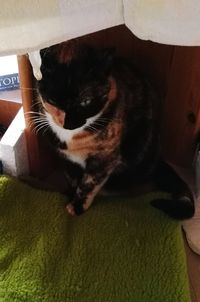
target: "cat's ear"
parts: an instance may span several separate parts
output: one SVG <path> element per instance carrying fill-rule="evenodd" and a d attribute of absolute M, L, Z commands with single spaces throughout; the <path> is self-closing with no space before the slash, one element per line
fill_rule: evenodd
<path fill-rule="evenodd" d="M 55 54 L 52 50 L 52 47 L 48 47 L 50 48 L 47 48 L 40 50 L 40 54 L 42 62 L 41 69 L 43 75 L 43 73 L 47 74 L 52 72 L 57 64 L 56 61 Z"/>

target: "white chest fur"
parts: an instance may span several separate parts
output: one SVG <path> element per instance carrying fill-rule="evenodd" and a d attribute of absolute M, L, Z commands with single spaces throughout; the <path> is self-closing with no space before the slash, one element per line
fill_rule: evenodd
<path fill-rule="evenodd" d="M 46 113 L 46 116 L 51 128 L 60 140 L 62 142 L 66 142 L 69 147 L 72 144 L 74 136 L 75 136 L 82 133 L 85 127 L 88 126 L 94 121 L 98 118 L 99 114 L 91 118 L 89 118 L 84 126 L 77 128 L 73 130 L 69 130 L 62 128 L 55 123 L 52 117 L 49 113 Z M 70 148 L 66 150 L 59 150 L 60 152 L 70 160 L 78 164 L 82 167 L 85 168 L 86 164 L 87 154 L 83 152 L 77 152 L 74 150 L 70 150 Z"/>
<path fill-rule="evenodd" d="M 70 140 L 71 142 L 73 136 L 80 133 L 83 129 L 83 127 L 78 128 L 73 130 L 69 130 L 62 128 L 55 123 L 52 117 L 49 113 L 46 112 L 46 116 L 49 124 L 54 133 L 55 133 L 62 143 L 63 142 L 70 143 Z"/>

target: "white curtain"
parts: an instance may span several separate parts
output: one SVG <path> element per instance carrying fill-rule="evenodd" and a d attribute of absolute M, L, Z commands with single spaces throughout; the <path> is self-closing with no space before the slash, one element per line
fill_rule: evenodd
<path fill-rule="evenodd" d="M 125 23 L 130 30 L 137 36 L 143 39 L 149 39 L 153 41 L 167 44 L 182 45 L 200 45 L 200 0 L 33 0 L 6 0 L 1 2 L 0 7 L 0 55 L 17 54 L 26 53 L 38 49 L 66 40 L 113 26 Z"/>

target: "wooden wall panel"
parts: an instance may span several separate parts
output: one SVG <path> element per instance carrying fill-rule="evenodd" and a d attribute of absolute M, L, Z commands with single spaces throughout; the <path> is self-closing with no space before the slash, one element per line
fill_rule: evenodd
<path fill-rule="evenodd" d="M 200 47 L 175 47 L 174 54 L 169 74 L 169 78 L 167 91 L 163 109 L 162 145 L 164 154 L 167 159 L 177 164 L 184 166 L 190 166 L 194 157 L 196 135 L 198 130 L 198 115 L 200 107 Z"/>
<path fill-rule="evenodd" d="M 9 101 L 1 100 L 0 101 L 0 124 L 1 122 L 4 126 L 8 127 L 14 118 L 21 106 L 21 104 Z"/>

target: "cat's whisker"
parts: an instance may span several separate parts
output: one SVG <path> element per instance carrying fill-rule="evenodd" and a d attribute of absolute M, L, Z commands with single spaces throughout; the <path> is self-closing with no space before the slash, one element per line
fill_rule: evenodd
<path fill-rule="evenodd" d="M 35 123 L 31 121 L 28 122 L 28 127 L 32 129 L 30 130 L 34 130 L 35 126 Z"/>
<path fill-rule="evenodd" d="M 38 97 L 37 99 L 33 101 L 33 105 L 36 104 L 41 104 L 42 105 L 41 101 Z"/>
<path fill-rule="evenodd" d="M 37 116 L 32 115 L 34 116 L 30 116 L 29 119 L 34 120 L 47 120 L 46 116 L 41 116 L 35 115 Z"/>
<path fill-rule="evenodd" d="M 87 129 L 91 130 L 93 133 L 97 133 L 98 131 L 96 128 L 90 125 L 86 127 L 88 128 Z"/>
<path fill-rule="evenodd" d="M 30 116 L 30 119 L 35 119 L 46 120 L 48 119 L 44 116 L 40 116 L 36 115 L 37 116 L 32 115 L 34 116 Z"/>
<path fill-rule="evenodd" d="M 48 125 L 46 129 L 43 130 L 42 135 L 43 135 L 48 131 L 46 130 L 50 129 L 50 126 Z"/>
<path fill-rule="evenodd" d="M 20 90 L 33 90 L 31 91 L 39 90 L 37 88 L 33 88 L 25 87 L 20 87 Z"/>
<path fill-rule="evenodd" d="M 94 121 L 93 124 L 99 126 L 106 126 L 110 123 L 107 121 L 102 121 L 96 120 L 98 121 Z"/>
<path fill-rule="evenodd" d="M 35 123 L 36 122 L 32 119 L 29 119 L 28 121 L 31 126 L 33 126 Z"/>
<path fill-rule="evenodd" d="M 32 115 L 32 114 L 41 116 L 45 116 L 46 118 L 46 115 L 44 113 L 32 111 L 28 111 L 24 113 L 26 114 L 24 115 Z"/>
<path fill-rule="evenodd" d="M 99 122 L 97 121 L 93 123 L 93 125 L 102 126 L 106 126 L 106 123 L 104 122 Z"/>
<path fill-rule="evenodd" d="M 41 123 L 48 123 L 47 119 L 43 118 L 36 118 L 38 117 L 30 119 L 32 123 L 36 124 Z"/>
<path fill-rule="evenodd" d="M 33 110 L 34 108 L 35 107 L 39 107 L 39 105 L 42 109 L 42 105 L 40 101 L 36 102 L 35 101 L 32 105 Z"/>
<path fill-rule="evenodd" d="M 120 119 L 118 118 L 102 118 L 100 117 L 96 120 L 99 121 L 105 122 L 108 123 L 106 122 L 120 121 Z"/>
<path fill-rule="evenodd" d="M 34 132 L 36 133 L 34 134 L 38 135 L 40 131 L 41 130 L 45 127 L 48 127 L 46 125 L 44 126 L 42 126 Z"/>
<path fill-rule="evenodd" d="M 40 112 L 34 111 L 28 111 L 24 113 L 27 114 L 34 114 L 41 115 L 45 115 L 45 114 Z"/>
<path fill-rule="evenodd" d="M 46 118 L 47 117 L 40 114 L 39 115 L 34 113 L 34 115 L 28 117 L 28 120 L 29 126 L 31 129 L 32 127 L 34 132 L 37 128 L 38 127 L 41 125 L 46 123 L 47 125 L 48 123 Z"/>
<path fill-rule="evenodd" d="M 35 125 L 39 126 L 37 125 L 44 123 L 48 124 L 48 121 L 44 121 L 46 120 L 42 121 L 35 121 L 34 120 L 33 125 L 37 126 Z"/>
<path fill-rule="evenodd" d="M 43 117 L 39 118 L 41 117 L 30 117 L 29 119 L 30 123 L 35 124 L 41 122 L 45 122 L 48 120 Z"/>
<path fill-rule="evenodd" d="M 95 133 L 95 134 L 99 132 L 99 128 L 98 130 L 94 125 L 93 123 L 93 126 L 89 125 L 88 128 L 89 129 L 94 133 Z M 101 129 L 101 132 L 104 133 L 106 132 L 106 129 Z"/>
<path fill-rule="evenodd" d="M 38 129 L 36 132 L 37 136 L 39 133 L 42 129 L 45 130 L 48 129 L 49 125 L 44 125 L 39 128 Z M 43 135 L 44 135 L 44 132 L 40 133 Z M 46 128 L 47 129 L 45 129 L 45 128 Z"/>
<path fill-rule="evenodd" d="M 97 126 L 98 128 L 98 126 L 102 127 L 106 127 L 107 126 L 107 122 L 103 122 L 95 121 L 93 124 L 93 126 Z M 103 130 L 103 129 L 102 128 L 102 130 Z"/>
<path fill-rule="evenodd" d="M 108 118 L 99 117 L 98 120 L 107 121 L 112 121 L 110 120 L 112 119 Z"/>
<path fill-rule="evenodd" d="M 93 125 L 93 126 L 96 130 L 96 132 L 102 131 L 100 132 L 104 134 L 105 132 L 106 134 L 107 128 L 107 121 L 106 123 L 102 121 L 102 122 L 98 120 L 94 122 Z M 98 128 L 98 126 L 104 127 L 101 129 L 100 130 L 95 128 L 95 124 Z"/>
<path fill-rule="evenodd" d="M 41 125 L 45 124 L 48 125 L 49 125 L 48 121 L 38 121 L 35 125 L 35 129 Z"/>
<path fill-rule="evenodd" d="M 48 127 L 49 126 L 48 122 L 47 124 L 43 124 L 37 125 L 34 129 L 37 136 L 40 130 L 41 131 L 44 127 Z"/>
<path fill-rule="evenodd" d="M 28 126 L 29 128 L 33 128 L 34 126 L 34 122 L 32 121 L 28 121 Z"/>

